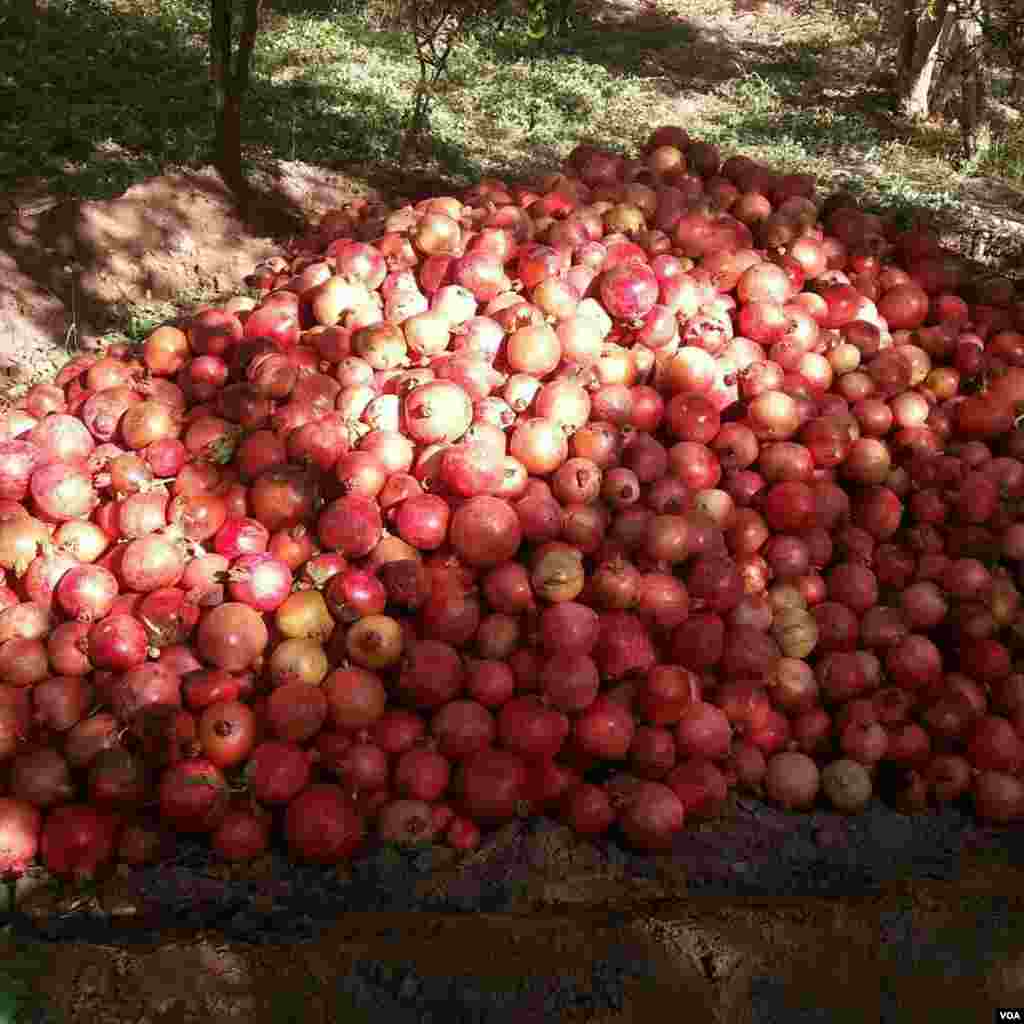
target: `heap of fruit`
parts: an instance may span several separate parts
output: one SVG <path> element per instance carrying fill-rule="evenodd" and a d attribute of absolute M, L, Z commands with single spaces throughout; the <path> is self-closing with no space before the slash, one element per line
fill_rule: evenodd
<path fill-rule="evenodd" d="M 352 856 L 366 837 L 475 848 L 483 830 L 522 814 L 551 814 L 590 837 L 611 830 L 639 850 L 664 850 L 687 821 L 717 815 L 737 786 L 798 810 L 823 802 L 855 812 L 877 792 L 908 812 L 964 797 L 987 822 L 1012 822 L 1024 815 L 1024 628 L 1019 571 L 1024 554 L 1024 435 L 1015 422 L 1024 394 L 1024 301 L 1008 279 L 974 280 L 924 225 L 904 230 L 839 195 L 822 203 L 809 175 L 787 175 L 662 127 L 636 160 L 580 145 L 562 170 L 521 186 L 488 178 L 464 194 L 391 209 L 353 203 L 251 276 L 260 300 L 239 297 L 152 332 L 144 343 L 77 357 L 0 419 L 0 873 L 20 871 L 38 855 L 55 874 L 87 876 L 118 858 L 134 864 L 161 857 L 173 833 L 205 833 L 223 858 L 254 858 L 280 833 L 294 857 L 324 863 Z"/>

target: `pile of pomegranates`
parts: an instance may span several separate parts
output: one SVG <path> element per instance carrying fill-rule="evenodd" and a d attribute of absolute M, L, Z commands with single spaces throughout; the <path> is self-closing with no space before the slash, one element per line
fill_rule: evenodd
<path fill-rule="evenodd" d="M 811 176 L 785 174 L 662 127 L 635 160 L 581 144 L 561 171 L 522 186 L 488 178 L 463 194 L 392 209 L 353 202 L 251 276 L 259 301 L 240 296 L 153 331 L 142 345 L 79 356 L 0 417 L 0 874 L 21 871 L 37 857 L 57 875 L 88 877 L 111 863 L 159 860 L 176 833 L 202 833 L 226 860 L 255 858 L 280 835 L 295 858 L 328 864 L 353 855 L 367 837 L 475 848 L 482 831 L 527 813 L 554 815 L 586 837 L 613 831 L 636 849 L 665 850 L 686 822 L 720 814 L 735 787 L 799 810 L 821 804 L 854 813 L 877 793 L 907 813 L 963 798 L 989 823 L 1024 817 L 1024 515 L 1024 299 L 1009 279 L 976 279 L 925 225 L 906 230 L 838 195 L 822 202 Z"/>

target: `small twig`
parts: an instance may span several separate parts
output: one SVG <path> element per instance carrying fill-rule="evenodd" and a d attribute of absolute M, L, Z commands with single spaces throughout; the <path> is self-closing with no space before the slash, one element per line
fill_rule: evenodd
<path fill-rule="evenodd" d="M 736 806 L 743 811 L 751 816 L 758 816 L 758 809 L 756 805 L 744 799 L 736 799 Z"/>
<path fill-rule="evenodd" d="M 64 345 L 66 351 L 76 351 L 80 346 L 80 339 L 78 317 L 78 275 L 80 268 L 78 264 L 71 264 L 64 267 L 65 272 L 71 275 L 72 321 L 65 334 Z"/>

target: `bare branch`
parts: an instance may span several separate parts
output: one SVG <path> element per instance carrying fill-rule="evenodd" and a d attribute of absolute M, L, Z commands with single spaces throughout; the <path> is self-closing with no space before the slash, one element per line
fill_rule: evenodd
<path fill-rule="evenodd" d="M 429 110 L 432 91 L 447 72 L 449 61 L 459 37 L 472 21 L 492 8 L 494 4 L 486 0 L 387 0 L 389 21 L 399 26 L 411 35 L 419 67 L 419 82 L 414 96 L 409 125 L 403 149 L 404 154 L 427 133 L 429 126 Z"/>

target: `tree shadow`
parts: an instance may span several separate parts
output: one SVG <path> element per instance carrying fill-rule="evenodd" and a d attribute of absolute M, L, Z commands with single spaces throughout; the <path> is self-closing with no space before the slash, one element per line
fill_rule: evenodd
<path fill-rule="evenodd" d="M 598 2 L 579 3 L 571 30 L 561 35 L 530 41 L 525 18 L 513 15 L 498 23 L 485 24 L 477 35 L 497 61 L 574 57 L 589 64 L 602 66 L 611 73 L 642 78 L 659 77 L 663 67 L 672 63 L 673 54 L 677 51 L 682 55 L 703 54 L 699 61 L 704 75 L 714 71 L 703 58 L 705 49 L 710 52 L 715 43 L 700 26 L 686 18 L 665 13 L 649 0 L 638 0 L 621 6 Z"/>
<path fill-rule="evenodd" d="M 199 167 L 209 162 L 213 142 L 205 8 L 198 0 L 176 0 L 147 13 L 114 12 L 101 0 L 55 0 L 30 31 L 0 35 L 0 65 L 16 70 L 0 82 L 0 190 L 27 182 L 80 198 L 107 198 L 170 166 Z M 309 39 L 300 24 L 292 29 L 288 43 L 270 45 L 272 27 L 259 36 L 252 78 L 245 100 L 243 140 L 249 167 L 266 167 L 272 160 L 296 160 L 333 167 L 397 161 L 405 125 L 404 98 L 337 81 L 337 75 L 325 73 L 324 39 Z M 360 6 L 352 0 L 276 0 L 270 19 L 285 13 L 347 15 Z M 362 28 L 359 41 L 404 58 L 411 52 L 398 33 Z M 474 171 L 473 161 L 461 147 L 438 141 L 433 154 L 435 161 L 456 173 Z M 262 211 L 266 205 L 257 195 L 253 208 Z M 346 37 L 353 23 L 342 25 Z"/>
<path fill-rule="evenodd" d="M 173 298 L 173 283 L 180 280 L 177 265 L 203 260 L 194 239 L 198 208 L 240 209 L 238 199 L 215 173 L 183 170 L 162 176 L 153 185 L 132 188 L 113 202 L 67 199 L 28 205 L 6 220 L 0 247 L 20 277 L 30 279 L 37 288 L 59 299 L 76 316 L 76 329 L 90 334 L 104 330 L 119 321 L 122 303 L 112 302 L 111 278 L 121 279 L 126 300 L 145 295 L 156 300 Z M 280 196 L 254 187 L 246 203 L 246 232 L 259 238 L 281 238 L 297 232 L 302 218 Z M 204 235 L 216 257 L 231 249 L 231 238 Z M 0 295 L 12 286 L 12 277 L 5 276 Z"/>
<path fill-rule="evenodd" d="M 642 0 L 625 8 L 616 8 L 606 4 L 590 3 L 578 5 L 571 28 L 563 34 L 530 41 L 524 17 L 512 14 L 489 29 L 485 23 L 482 35 L 489 39 L 496 56 L 508 59 L 536 54 L 544 56 L 572 55 L 592 63 L 599 64 L 616 73 L 642 74 L 650 53 L 660 53 L 694 43 L 700 34 L 699 29 L 687 19 L 664 13 L 648 0 Z"/>
<path fill-rule="evenodd" d="M 823 85 L 830 84 L 843 64 L 830 38 L 798 42 L 764 42 L 749 38 L 738 40 L 717 23 L 703 23 L 658 9 L 650 0 L 639 0 L 619 6 L 598 0 L 592 0 L 581 23 L 582 31 L 563 42 L 563 48 L 619 73 L 656 77 L 660 71 L 669 79 L 665 89 L 708 90 L 755 75 L 773 80 L 784 99 L 795 100 L 804 95 L 821 94 Z M 764 5 L 763 0 L 732 0 L 737 17 L 754 14 Z M 785 5 L 795 15 L 808 13 L 799 3 Z M 877 91 L 860 82 L 861 90 L 874 97 Z"/>
<path fill-rule="evenodd" d="M 617 73 L 651 78 L 665 94 L 718 92 L 737 101 L 739 115 L 712 128 L 713 140 L 735 145 L 762 145 L 786 136 L 795 146 L 807 146 L 823 154 L 854 145 L 869 148 L 891 140 L 907 139 L 913 128 L 896 115 L 894 96 L 881 75 L 865 81 L 864 68 L 850 64 L 849 55 L 823 32 L 805 39 L 763 42 L 756 38 L 731 36 L 717 24 L 706 24 L 661 10 L 649 0 L 590 0 L 572 35 L 553 44 L 552 51 L 576 56 Z M 733 8 L 738 16 L 757 15 L 763 0 L 734 0 Z M 795 17 L 808 17 L 812 10 L 806 0 L 794 0 L 784 8 Z"/>

